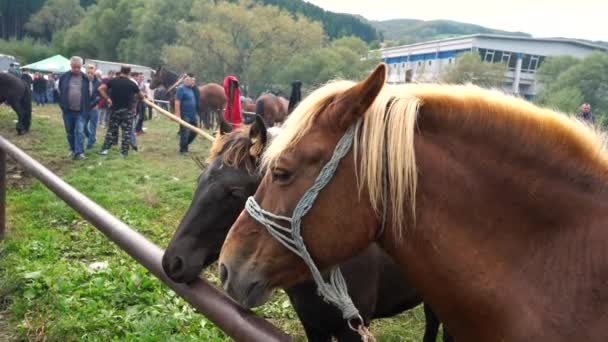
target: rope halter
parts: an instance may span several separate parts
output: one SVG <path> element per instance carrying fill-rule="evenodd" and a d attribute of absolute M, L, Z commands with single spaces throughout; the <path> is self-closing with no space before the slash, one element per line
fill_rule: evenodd
<path fill-rule="evenodd" d="M 312 186 L 304 194 L 293 211 L 292 217 L 277 215 L 262 209 L 252 196 L 248 198 L 245 208 L 251 217 L 263 225 L 272 236 L 291 251 L 303 259 L 308 267 L 317 286 L 317 290 L 324 300 L 333 304 L 339 308 L 344 319 L 348 321 L 349 327 L 355 331 L 369 333 L 359 312 L 348 294 L 347 285 L 338 266 L 330 270 L 329 282 L 325 282 L 319 270 L 316 266 L 305 246 L 301 232 L 301 220 L 311 208 L 319 193 L 332 179 L 340 161 L 351 149 L 355 129 L 358 124 L 357 122 L 349 127 L 336 146 L 331 158 L 323 167 Z M 286 227 L 278 223 L 279 221 L 287 222 L 292 227 Z"/>

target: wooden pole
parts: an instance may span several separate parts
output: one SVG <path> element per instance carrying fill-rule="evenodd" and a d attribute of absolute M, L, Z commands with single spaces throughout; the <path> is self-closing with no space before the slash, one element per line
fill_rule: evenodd
<path fill-rule="evenodd" d="M 180 118 L 173 114 L 165 110 L 148 99 L 142 100 L 149 106 L 155 109 L 160 113 L 164 115 L 170 119 L 178 123 L 182 126 L 202 136 L 212 142 L 216 139 L 213 136 L 205 132 L 199 128 L 192 125 L 184 121 Z"/>

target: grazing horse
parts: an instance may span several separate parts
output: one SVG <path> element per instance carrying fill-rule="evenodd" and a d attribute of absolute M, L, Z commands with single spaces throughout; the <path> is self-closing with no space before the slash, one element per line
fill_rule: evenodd
<path fill-rule="evenodd" d="M 305 99 L 289 117 L 281 134 L 267 147 L 262 165 L 267 171 L 254 197 L 249 199 L 246 207 L 253 209 L 241 214 L 228 234 L 220 256 L 220 277 L 230 295 L 240 302 L 261 304 L 271 288 L 292 286 L 317 273 L 314 265 L 324 271 L 368 248 L 376 240 L 437 313 L 456 341 L 608 341 L 608 191 L 608 159 L 598 135 L 584 124 L 510 96 L 472 86 L 424 85 L 385 86 L 386 65 L 380 64 L 363 83 L 335 82 L 319 89 Z M 270 235 L 269 214 L 289 217 L 296 213 L 285 235 L 298 231 L 302 212 L 302 240 L 312 259 L 298 257 Z M 299 200 L 304 194 L 318 194 L 305 212 Z"/>
<path fill-rule="evenodd" d="M 19 135 L 25 134 L 29 131 L 31 124 L 31 116 L 32 112 L 31 101 L 31 92 L 29 86 L 22 80 L 8 73 L 0 73 L 0 104 L 5 102 L 16 112 L 18 119 L 16 127 L 17 133 Z"/>
<path fill-rule="evenodd" d="M 266 93 L 257 98 L 255 110 L 256 114 L 262 116 L 267 126 L 273 127 L 277 124 L 281 124 L 285 119 L 287 115 L 288 100 L 284 98 L 278 96 L 271 93 Z"/>
<path fill-rule="evenodd" d="M 244 207 L 247 197 L 254 193 L 262 177 L 258 163 L 267 140 L 267 132 L 262 119 L 258 116 L 253 124 L 228 133 L 232 128 L 230 124 L 222 122 L 220 134 L 212 146 L 209 166 L 201 173 L 193 200 L 163 256 L 162 264 L 166 274 L 175 281 L 181 283 L 196 280 L 202 269 L 216 261 L 228 230 Z M 350 292 L 361 311 L 366 323 L 375 318 L 392 316 L 420 304 L 421 298 L 400 274 L 396 265 L 375 244 L 361 254 L 344 263 L 343 268 Z M 317 294 L 315 284 L 309 281 L 285 290 L 305 330 L 309 341 L 330 341 L 332 336 L 337 337 L 339 341 L 360 341 L 360 337 L 350 329 L 337 309 L 326 302 Z M 439 322 L 429 307 L 425 305 L 427 326 L 424 341 L 435 341 L 438 330 Z"/>
<path fill-rule="evenodd" d="M 213 127 L 213 113 L 221 112 L 225 107 L 227 100 L 222 87 L 218 84 L 213 83 L 209 83 L 198 87 L 200 96 L 199 97 L 199 104 L 200 112 L 198 113 L 201 123 L 205 128 L 209 128 Z M 171 104 L 172 113 L 174 110 L 174 104 L 175 88 L 180 84 L 180 76 L 164 67 L 161 66 L 154 74 L 150 83 L 150 88 L 154 89 L 162 85 L 166 90 L 166 95 Z"/>

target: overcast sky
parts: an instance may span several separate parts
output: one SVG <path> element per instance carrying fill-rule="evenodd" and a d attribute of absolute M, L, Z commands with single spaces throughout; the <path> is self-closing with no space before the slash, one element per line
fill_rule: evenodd
<path fill-rule="evenodd" d="M 416 1 L 406 0 L 305 0 L 329 11 L 345 13 L 358 14 L 372 20 L 381 20 L 407 18 L 427 20 L 440 19 L 446 19 L 481 25 L 496 29 L 511 31 L 521 31 L 529 33 L 536 37 L 561 37 L 608 41 L 608 0 L 487 0 L 483 1 L 477 0 L 420 0 Z"/>

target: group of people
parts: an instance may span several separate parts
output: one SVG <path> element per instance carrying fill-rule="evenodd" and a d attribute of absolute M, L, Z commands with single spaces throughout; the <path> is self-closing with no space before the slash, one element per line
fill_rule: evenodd
<path fill-rule="evenodd" d="M 130 147 L 137 151 L 136 135 L 143 132 L 143 126 L 135 115 L 138 106 L 142 122 L 145 107 L 141 101 L 145 96 L 146 86 L 143 81 L 143 77 L 138 74 L 132 75 L 130 67 L 124 65 L 118 73 L 109 73 L 106 78 L 102 78 L 101 72 L 97 70 L 94 65 L 87 65 L 86 73 L 81 71 L 83 62 L 82 58 L 75 56 L 70 59 L 70 71 L 60 76 L 58 82 L 59 100 L 71 156 L 77 160 L 86 159 L 85 153 L 85 136 L 88 140 L 86 148 L 91 150 L 96 142 L 96 132 L 98 123 L 107 125 L 107 131 L 102 147 L 98 153 L 106 156 L 111 146 L 118 144 L 118 132 L 122 129 L 121 155 L 127 158 Z M 139 130 L 133 128 L 134 123 Z"/>
<path fill-rule="evenodd" d="M 33 98 L 36 104 L 40 106 L 51 103 L 56 103 L 58 82 L 56 74 L 48 73 L 45 74 L 37 72 L 31 75 L 28 69 L 19 69 L 15 63 L 11 63 L 7 72 L 23 80 L 30 86 L 33 91 Z"/>

